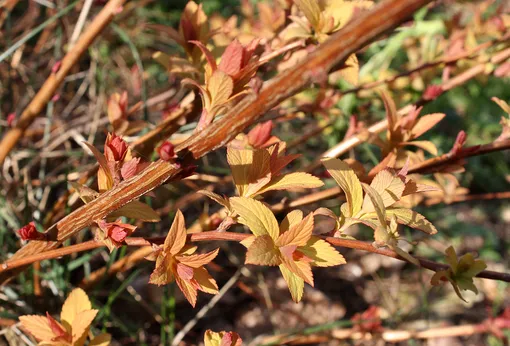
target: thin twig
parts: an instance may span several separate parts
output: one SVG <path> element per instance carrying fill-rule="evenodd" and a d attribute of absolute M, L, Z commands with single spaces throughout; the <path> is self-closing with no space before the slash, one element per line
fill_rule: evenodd
<path fill-rule="evenodd" d="M 73 245 L 59 249 L 48 251 L 3 263 L 0 268 L 0 273 L 17 268 L 22 267 L 37 261 L 41 261 L 47 259 L 57 258 L 62 256 L 105 246 L 102 242 L 93 240 Z M 386 249 L 374 247 L 371 243 L 357 240 L 343 239 L 332 237 L 327 237 L 321 236 L 321 238 L 327 241 L 334 246 L 359 250 L 370 252 L 408 262 L 408 260 L 399 256 L 396 252 Z M 240 242 L 251 235 L 247 234 L 229 232 L 208 231 L 189 235 L 189 241 L 193 242 L 216 241 L 231 241 Z M 149 246 L 153 244 L 163 244 L 165 237 L 144 238 L 138 237 L 126 238 L 126 245 L 131 246 Z M 501 281 L 510 282 L 510 273 L 503 273 L 485 270 L 479 273 L 476 277 Z M 430 270 L 435 271 L 447 269 L 447 265 L 438 263 L 419 257 L 414 257 L 419 261 L 421 266 Z"/>
<path fill-rule="evenodd" d="M 201 319 L 216 305 L 225 294 L 237 281 L 241 275 L 244 266 L 237 270 L 234 274 L 225 284 L 219 291 L 218 294 L 214 295 L 208 303 L 203 307 L 200 310 L 192 320 L 191 320 L 177 333 L 172 341 L 171 345 L 174 346 L 178 345 L 185 336 L 198 322 Z"/>

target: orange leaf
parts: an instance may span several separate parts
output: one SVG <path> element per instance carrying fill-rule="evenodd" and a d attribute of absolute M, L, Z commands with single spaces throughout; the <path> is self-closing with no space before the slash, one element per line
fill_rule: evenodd
<path fill-rule="evenodd" d="M 164 251 L 167 251 L 172 254 L 177 254 L 184 246 L 186 242 L 186 237 L 185 220 L 182 211 L 178 210 L 174 219 L 172 225 L 166 238 L 164 244 Z"/>
<path fill-rule="evenodd" d="M 291 226 L 289 230 L 284 233 L 280 235 L 276 242 L 277 246 L 281 247 L 290 245 L 301 246 L 305 245 L 311 237 L 314 225 L 313 213 L 311 213 L 300 222 Z"/>
<path fill-rule="evenodd" d="M 413 127 L 411 131 L 411 135 L 413 139 L 418 137 L 433 127 L 446 116 L 445 115 L 444 113 L 432 113 L 434 114 L 430 114 L 422 116 L 421 116 Z"/>
<path fill-rule="evenodd" d="M 194 268 L 198 268 L 212 261 L 217 255 L 219 251 L 219 249 L 217 249 L 210 252 L 203 254 L 199 254 L 180 256 L 176 256 L 176 259 L 180 262 L 190 267 Z"/>

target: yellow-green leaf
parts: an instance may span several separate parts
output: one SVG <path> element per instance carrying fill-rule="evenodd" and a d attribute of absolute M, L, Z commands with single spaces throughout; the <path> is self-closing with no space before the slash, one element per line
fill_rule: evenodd
<path fill-rule="evenodd" d="M 382 200 L 382 204 L 386 207 L 390 206 L 399 201 L 402 196 L 404 189 L 405 189 L 405 185 L 401 178 L 387 170 L 382 170 L 375 176 L 370 186 L 375 190 Z M 370 198 L 365 198 L 362 208 L 364 212 L 374 211 L 375 210 L 372 202 Z"/>
<path fill-rule="evenodd" d="M 225 73 L 220 70 L 216 70 L 212 75 L 208 81 L 207 88 L 208 92 L 210 93 L 212 106 L 217 106 L 225 103 L 229 99 L 232 94 L 234 85 L 232 78 Z"/>
<path fill-rule="evenodd" d="M 303 218 L 303 212 L 299 210 L 293 210 L 287 214 L 282 222 L 281 221 L 280 228 L 280 234 L 290 229 L 292 226 L 297 224 L 301 222 Z"/>
<path fill-rule="evenodd" d="M 378 220 L 381 226 L 386 227 L 386 210 L 382 199 L 378 192 L 373 188 L 367 184 L 363 183 L 362 186 L 366 193 L 365 200 L 369 198 L 372 203 L 373 207 L 375 210 L 377 217 Z"/>
<path fill-rule="evenodd" d="M 279 176 L 273 179 L 257 193 L 260 194 L 273 190 L 287 190 L 299 188 L 315 188 L 320 187 L 324 185 L 322 181 L 318 178 L 308 173 L 302 172 L 296 172 Z"/>
<path fill-rule="evenodd" d="M 111 335 L 108 333 L 103 333 L 96 336 L 90 341 L 89 346 L 107 346 L 110 344 L 111 340 Z"/>
<path fill-rule="evenodd" d="M 116 219 L 120 217 L 124 217 L 131 218 L 147 222 L 156 222 L 160 221 L 160 218 L 156 211 L 155 211 L 148 205 L 136 200 L 129 203 L 117 210 L 108 215 L 109 219 L 110 218 Z"/>
<path fill-rule="evenodd" d="M 347 163 L 341 160 L 332 158 L 326 158 L 321 160 L 327 170 L 341 188 L 345 194 L 349 208 L 349 215 L 345 216 L 352 216 L 359 212 L 361 209 L 363 201 L 363 193 L 362 187 L 358 178 L 354 172 Z"/>
<path fill-rule="evenodd" d="M 437 153 L 437 148 L 434 143 L 433 143 L 429 141 L 413 141 L 409 142 L 406 142 L 402 143 L 402 146 L 406 145 L 410 145 L 415 146 L 426 151 L 435 156 L 437 156 L 438 152 Z"/>
<path fill-rule="evenodd" d="M 99 190 L 102 191 L 108 190 L 112 188 L 114 183 L 113 178 L 110 172 L 107 161 L 104 155 L 97 150 L 93 145 L 87 142 L 83 142 L 91 151 L 95 157 L 99 164 L 100 168 L 98 172 L 98 182 Z"/>
<path fill-rule="evenodd" d="M 282 263 L 279 267 L 286 282 L 289 288 L 293 301 L 297 303 L 302 299 L 304 287 L 304 280 L 292 272 Z"/>
<path fill-rule="evenodd" d="M 305 246 L 299 248 L 298 250 L 302 253 L 309 258 L 313 260 L 312 265 L 320 267 L 325 267 L 334 266 L 346 263 L 345 258 L 330 244 L 324 240 L 314 236 L 312 236 L 308 241 Z"/>
<path fill-rule="evenodd" d="M 254 235 L 258 236 L 269 235 L 274 240 L 276 240 L 279 234 L 279 229 L 277 221 L 270 209 L 260 202 L 251 198 L 243 197 L 232 197 L 230 200 L 232 207 L 239 216 L 239 222 L 247 226 Z"/>
<path fill-rule="evenodd" d="M 246 264 L 262 265 L 273 266 L 281 264 L 280 253 L 273 240 L 269 235 L 262 235 L 255 238 L 253 242 L 248 249 L 246 255 Z"/>
<path fill-rule="evenodd" d="M 206 190 L 200 190 L 196 192 L 204 195 L 213 200 L 224 207 L 228 209 L 230 209 L 230 204 L 228 198 L 221 196 L 213 192 Z"/>
<path fill-rule="evenodd" d="M 320 21 L 321 10 L 318 4 L 317 0 L 294 0 L 294 2 L 303 13 L 313 27 L 317 29 Z"/>
<path fill-rule="evenodd" d="M 97 198 L 100 194 L 98 192 L 84 185 L 79 184 L 75 182 L 69 182 L 71 186 L 75 189 L 79 196 L 82 201 L 86 204 Z"/>
<path fill-rule="evenodd" d="M 389 208 L 385 211 L 389 217 L 395 215 L 399 223 L 404 224 L 412 228 L 420 230 L 431 235 L 437 233 L 437 230 L 433 224 L 429 221 L 422 215 L 412 210 L 403 208 Z"/>

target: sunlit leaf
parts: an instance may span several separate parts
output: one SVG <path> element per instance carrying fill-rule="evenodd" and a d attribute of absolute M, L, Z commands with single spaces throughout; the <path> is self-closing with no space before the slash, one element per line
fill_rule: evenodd
<path fill-rule="evenodd" d="M 234 197 L 230 199 L 232 207 L 239 216 L 239 222 L 247 226 L 254 235 L 258 236 L 269 235 L 274 240 L 276 240 L 279 234 L 279 229 L 277 221 L 270 209 L 260 202 L 251 198 L 243 197 Z"/>
<path fill-rule="evenodd" d="M 362 187 L 358 178 L 354 172 L 347 163 L 338 159 L 330 158 L 321 159 L 327 170 L 341 188 L 345 194 L 349 208 L 349 216 L 353 216 L 361 209 L 363 201 L 363 192 Z"/>
<path fill-rule="evenodd" d="M 279 267 L 282 274 L 289 288 L 293 301 L 297 303 L 302 299 L 304 287 L 304 280 L 297 275 L 292 272 L 282 263 Z"/>
<path fill-rule="evenodd" d="M 92 307 L 89 299 L 86 293 L 80 288 L 75 288 L 69 295 L 63 305 L 61 313 L 60 318 L 66 329 L 70 330 L 74 320 L 78 314 L 82 312 L 87 310 L 91 310 Z"/>
<path fill-rule="evenodd" d="M 324 240 L 314 236 L 312 236 L 304 246 L 299 248 L 299 251 L 305 255 L 309 258 L 313 260 L 312 265 L 320 267 L 325 267 L 334 266 L 347 263 L 344 258 L 333 246 Z"/>
<path fill-rule="evenodd" d="M 422 215 L 414 211 L 409 209 L 399 208 L 387 208 L 386 212 L 388 216 L 396 215 L 398 223 L 404 224 L 412 228 L 420 230 L 431 235 L 436 234 L 437 230 L 435 226 Z"/>
<path fill-rule="evenodd" d="M 281 262 L 279 255 L 281 254 L 275 244 L 274 240 L 268 235 L 263 235 L 261 236 L 257 236 L 249 247 L 246 256 L 246 264 L 263 265 L 272 266 L 279 265 Z"/>
<path fill-rule="evenodd" d="M 147 222 L 157 222 L 161 220 L 157 212 L 153 210 L 150 206 L 144 203 L 134 200 L 124 206 L 108 215 L 108 217 L 116 219 L 123 216 L 129 218 L 135 219 Z"/>
<path fill-rule="evenodd" d="M 324 185 L 322 181 L 318 178 L 310 174 L 302 172 L 296 172 L 283 175 L 272 179 L 270 183 L 264 186 L 258 193 L 261 194 L 271 190 L 288 190 L 298 188 L 315 188 L 320 187 Z"/>

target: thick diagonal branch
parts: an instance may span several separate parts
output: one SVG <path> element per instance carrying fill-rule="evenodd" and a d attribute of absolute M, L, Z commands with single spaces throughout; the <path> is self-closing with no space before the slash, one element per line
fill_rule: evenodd
<path fill-rule="evenodd" d="M 362 14 L 355 20 L 351 21 L 294 68 L 279 75 L 258 95 L 249 95 L 220 120 L 210 126 L 198 135 L 180 145 L 177 150 L 182 151 L 190 150 L 196 159 L 225 144 L 270 109 L 306 87 L 311 83 L 326 78 L 328 72 L 332 67 L 341 63 L 358 50 L 373 41 L 382 34 L 395 27 L 410 17 L 412 13 L 432 0 L 385 0 L 370 11 Z M 49 243 L 31 242 L 17 252 L 12 259 L 18 259 L 22 256 L 36 254 L 58 246 L 61 242 L 90 224 L 100 216 L 104 216 L 162 184 L 178 171 L 163 161 L 153 163 L 141 174 L 126 181 L 104 194 L 94 201 L 73 212 L 48 231 L 55 240 Z M 11 277 L 13 273 L 5 272 L 0 275 L 0 283 Z M 98 210 L 96 206 L 104 206 L 105 210 Z M 121 202 L 112 203 L 117 197 Z M 0 159 L 6 156 L 0 151 Z M 150 179 L 145 178 L 150 171 Z"/>

